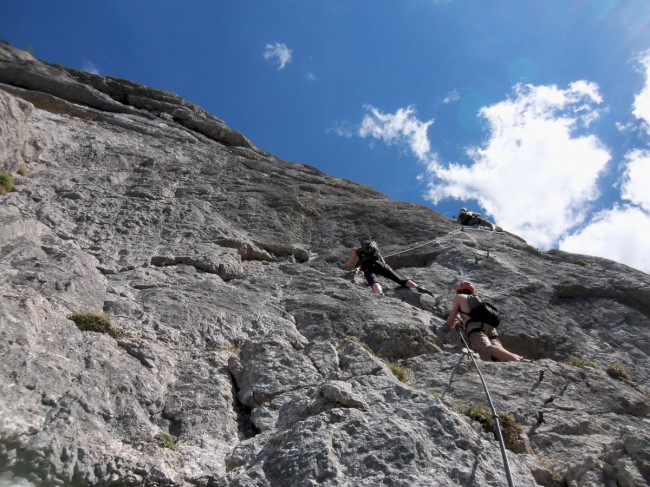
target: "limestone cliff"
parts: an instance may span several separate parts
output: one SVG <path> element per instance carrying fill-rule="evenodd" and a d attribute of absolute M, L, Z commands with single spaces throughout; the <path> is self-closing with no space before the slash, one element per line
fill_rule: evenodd
<path fill-rule="evenodd" d="M 505 486 L 499 443 L 466 413 L 468 408 L 488 405 L 478 375 L 455 335 L 444 345 L 436 337 L 459 279 L 469 279 L 504 312 L 500 332 L 506 346 L 528 359 L 518 363 L 479 363 L 498 410 L 511 415 L 507 454 L 516 486 L 646 485 L 650 480 L 650 358 L 650 276 L 608 260 L 559 252 L 541 253 L 508 232 L 459 231 L 458 225 L 426 207 L 393 201 L 373 189 L 327 175 L 307 165 L 285 162 L 261 150 L 220 120 L 171 93 L 45 63 L 4 44 L 0 46 L 0 171 L 10 174 L 16 187 L 0 198 L 0 485 L 159 486 L 427 486 L 432 485 Z M 342 266 L 361 237 L 372 234 L 395 269 L 434 290 L 434 298 L 386 284 L 386 295 L 379 298 Z M 109 321 L 103 331 L 89 331 L 78 318 L 92 313 Z"/>

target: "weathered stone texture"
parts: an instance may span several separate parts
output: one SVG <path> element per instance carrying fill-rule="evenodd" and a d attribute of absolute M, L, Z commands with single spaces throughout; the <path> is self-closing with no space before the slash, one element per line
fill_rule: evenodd
<path fill-rule="evenodd" d="M 506 485 L 500 451 L 493 435 L 458 410 L 474 405 L 488 406 L 480 379 L 455 333 L 443 345 L 436 337 L 459 279 L 469 279 L 504 312 L 500 333 L 506 346 L 528 359 L 516 364 L 479 363 L 497 408 L 512 415 L 523 431 L 509 443 L 508 460 L 517 486 L 645 485 L 650 481 L 649 435 L 650 341 L 650 278 L 645 274 L 605 259 L 555 252 L 540 253 L 514 234 L 465 230 L 429 208 L 392 201 L 373 189 L 329 176 L 305 164 L 287 163 L 259 149 L 220 120 L 171 93 L 44 63 L 8 46 L 0 44 L 0 169 L 12 172 L 17 187 L 0 201 L 0 485 L 335 486 Z M 434 290 L 434 298 L 386 283 L 386 294 L 379 298 L 342 266 L 361 237 L 372 234 L 395 269 Z M 68 317 L 72 312 L 110 312 L 114 335 L 81 330 Z M 631 372 L 627 383 L 606 373 L 616 360 Z M 588 359 L 598 368 L 571 366 L 569 358 Z M 160 434 L 166 434 L 176 450 L 160 446 Z M 406 384 L 395 377 L 400 368 L 408 377 Z"/>

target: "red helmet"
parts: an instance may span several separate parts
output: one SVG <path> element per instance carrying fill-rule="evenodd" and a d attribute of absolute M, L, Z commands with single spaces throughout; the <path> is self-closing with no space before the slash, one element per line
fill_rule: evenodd
<path fill-rule="evenodd" d="M 475 289 L 471 283 L 467 281 L 462 281 L 456 289 L 456 294 L 460 293 L 464 291 L 468 291 L 470 295 L 471 294 L 474 294 Z"/>

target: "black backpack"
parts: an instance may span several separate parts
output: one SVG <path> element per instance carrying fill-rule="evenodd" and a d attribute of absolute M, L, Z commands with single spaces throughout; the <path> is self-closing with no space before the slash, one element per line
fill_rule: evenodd
<path fill-rule="evenodd" d="M 478 304 L 471 309 L 469 313 L 465 313 L 461 311 L 461 313 L 468 315 L 470 319 L 466 324 L 472 321 L 489 325 L 496 328 L 500 322 L 500 310 L 490 303 L 482 300 L 477 296 L 470 296 L 477 300 Z"/>
<path fill-rule="evenodd" d="M 474 214 L 471 212 L 462 212 L 458 217 L 459 224 L 460 223 L 464 225 L 468 225 L 470 221 L 474 218 Z"/>

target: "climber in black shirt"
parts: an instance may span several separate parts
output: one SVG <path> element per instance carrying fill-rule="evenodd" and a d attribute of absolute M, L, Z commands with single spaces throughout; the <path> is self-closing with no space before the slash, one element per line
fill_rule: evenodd
<path fill-rule="evenodd" d="M 381 285 L 377 280 L 377 275 L 385 277 L 401 285 L 410 289 L 415 288 L 418 292 L 428 294 L 433 296 L 432 292 L 409 279 L 407 279 L 396 273 L 385 261 L 378 249 L 376 242 L 371 240 L 364 240 L 359 247 L 355 249 L 353 254 L 345 264 L 349 267 L 360 268 L 374 293 L 382 294 L 383 290 Z"/>
<path fill-rule="evenodd" d="M 497 228 L 493 223 L 488 220 L 479 213 L 470 211 L 465 208 L 461 208 L 457 217 L 456 220 L 463 225 L 470 226 L 475 226 L 475 225 L 479 228 L 483 227 L 489 230 L 493 231 Z"/>

